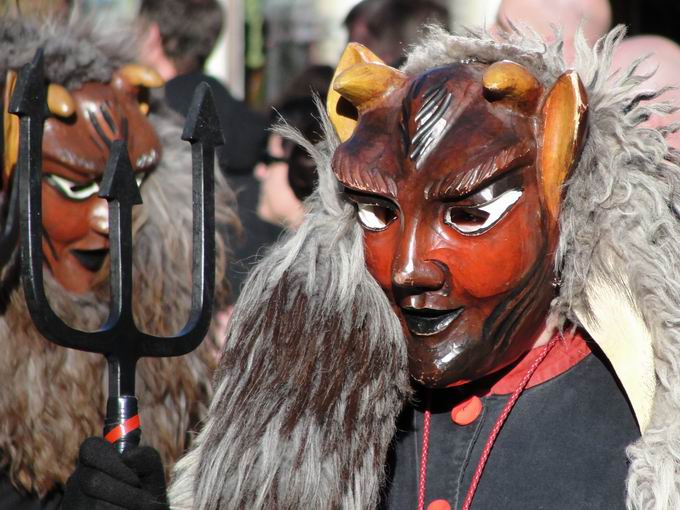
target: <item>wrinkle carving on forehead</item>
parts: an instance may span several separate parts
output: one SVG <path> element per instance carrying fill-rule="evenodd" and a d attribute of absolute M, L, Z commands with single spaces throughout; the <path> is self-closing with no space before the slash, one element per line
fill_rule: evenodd
<path fill-rule="evenodd" d="M 535 133 L 533 129 L 533 118 L 515 110 L 506 104 L 494 104 L 483 96 L 482 77 L 488 66 L 479 63 L 465 64 L 457 63 L 431 70 L 410 79 L 405 86 L 386 97 L 381 104 L 362 113 L 353 136 L 341 145 L 334 155 L 333 168 L 339 181 L 347 187 L 356 191 L 396 198 L 398 188 L 411 174 L 423 173 L 423 179 L 432 181 L 426 185 L 424 198 L 443 198 L 447 194 L 461 195 L 470 192 L 477 186 L 492 179 L 505 170 L 513 168 L 514 163 L 531 164 L 535 158 Z"/>

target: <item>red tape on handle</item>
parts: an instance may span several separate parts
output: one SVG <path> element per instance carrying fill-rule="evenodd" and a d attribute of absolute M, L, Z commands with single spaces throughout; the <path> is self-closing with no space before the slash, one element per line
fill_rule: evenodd
<path fill-rule="evenodd" d="M 113 444 L 114 443 L 129 433 L 135 430 L 139 429 L 141 424 L 139 415 L 136 415 L 126 420 L 123 424 L 117 426 L 110 431 L 105 435 L 104 439 Z"/>

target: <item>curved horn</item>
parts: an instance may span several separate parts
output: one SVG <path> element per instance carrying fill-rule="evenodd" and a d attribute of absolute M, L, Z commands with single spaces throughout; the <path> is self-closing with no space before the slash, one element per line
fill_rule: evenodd
<path fill-rule="evenodd" d="M 562 195 L 562 187 L 573 168 L 582 148 L 585 131 L 588 107 L 586 91 L 577 73 L 573 71 L 567 71 L 559 77 L 549 92 L 543 104 L 542 113 L 542 137 L 539 157 L 542 189 L 547 208 L 554 219 L 558 218 Z"/>
<path fill-rule="evenodd" d="M 542 86 L 534 76 L 523 66 L 511 61 L 505 60 L 490 65 L 484 74 L 482 79 L 485 98 L 491 102 L 502 101 L 513 104 L 525 112 L 532 113 L 535 109 L 543 90 Z"/>
<path fill-rule="evenodd" d="M 18 157 L 19 135 L 19 119 L 16 115 L 12 115 L 8 113 L 7 109 L 16 84 L 17 76 L 15 71 L 9 70 L 6 76 L 3 94 L 3 106 L 4 110 L 3 121 L 3 140 L 4 144 L 3 157 L 3 162 L 2 189 L 6 186 L 10 176 L 13 171 Z"/>
<path fill-rule="evenodd" d="M 358 118 L 358 105 L 354 101 L 362 103 L 361 98 L 378 93 L 369 82 L 380 77 L 384 86 L 389 88 L 390 84 L 401 83 L 401 79 L 395 76 L 406 76 L 397 70 L 385 65 L 383 61 L 369 49 L 359 43 L 349 43 L 343 53 L 336 68 L 327 97 L 326 106 L 329 117 L 341 141 L 347 140 L 353 132 Z M 355 66 L 358 68 L 352 72 L 342 77 L 346 71 Z M 382 93 L 386 93 L 386 88 L 382 88 Z M 367 65 L 377 66 L 363 68 Z"/>
<path fill-rule="evenodd" d="M 146 89 L 153 88 L 157 88 L 163 86 L 165 82 L 158 72 L 150 67 L 137 64 L 127 64 L 119 69 L 115 72 L 111 82 L 113 87 L 126 93 L 130 93 L 136 97 L 139 103 L 140 111 L 146 116 L 149 111 L 149 103 L 145 94 L 140 94 L 140 88 Z"/>
<path fill-rule="evenodd" d="M 55 84 L 48 85 L 47 100 L 49 111 L 56 116 L 64 118 L 70 117 L 75 111 L 75 102 L 69 91 L 61 85 Z"/>
<path fill-rule="evenodd" d="M 148 88 L 157 88 L 164 85 L 164 80 L 157 71 L 150 67 L 137 64 L 128 64 L 119 69 L 116 73 L 116 75 L 123 79 L 126 83 L 137 87 L 142 86 Z"/>
<path fill-rule="evenodd" d="M 383 97 L 392 90 L 403 84 L 407 79 L 406 75 L 400 71 L 387 65 L 374 63 L 361 63 L 350 67 L 334 79 L 333 89 L 350 102 L 361 112 L 369 107 L 377 99 Z"/>

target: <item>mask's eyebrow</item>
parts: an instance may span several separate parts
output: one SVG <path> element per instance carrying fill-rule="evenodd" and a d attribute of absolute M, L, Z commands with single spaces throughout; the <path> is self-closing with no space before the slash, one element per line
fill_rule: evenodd
<path fill-rule="evenodd" d="M 69 148 L 62 148 L 57 149 L 56 153 L 47 152 L 43 154 L 43 159 L 51 161 L 64 167 L 75 174 L 87 180 L 96 179 L 102 177 L 102 171 L 96 161 L 90 159 L 82 156 Z"/>
<path fill-rule="evenodd" d="M 462 172 L 453 172 L 425 188 L 425 199 L 441 199 L 458 198 L 470 194 L 485 183 L 495 178 L 504 172 L 520 165 L 530 164 L 534 160 L 535 154 L 533 146 L 525 143 L 520 144 L 502 150 L 482 163 Z"/>
<path fill-rule="evenodd" d="M 362 162 L 360 157 L 349 157 L 345 154 L 338 151 L 332 163 L 333 172 L 340 183 L 348 188 L 358 191 L 363 192 L 382 195 L 395 199 L 397 198 L 397 186 L 395 181 L 392 176 L 381 170 L 377 165 L 383 156 L 382 152 L 370 158 L 370 162 Z"/>
<path fill-rule="evenodd" d="M 367 168 L 359 168 L 356 164 L 349 167 L 345 167 L 340 171 L 335 173 L 339 182 L 348 188 L 358 191 L 367 193 L 383 195 L 395 199 L 397 198 L 397 186 L 392 177 L 384 174 L 374 167 L 369 169 Z"/>

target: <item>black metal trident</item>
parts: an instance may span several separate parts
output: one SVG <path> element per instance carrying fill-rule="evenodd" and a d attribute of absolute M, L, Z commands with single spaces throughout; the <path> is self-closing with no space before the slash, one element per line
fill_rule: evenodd
<path fill-rule="evenodd" d="M 141 435 L 135 391 L 135 367 L 140 357 L 166 357 L 186 354 L 198 346 L 208 331 L 212 310 L 214 287 L 214 150 L 223 140 L 210 89 L 204 82 L 196 90 L 182 136 L 192 144 L 193 251 L 191 312 L 186 325 L 175 337 L 158 337 L 139 331 L 134 322 L 131 305 L 132 291 L 132 206 L 142 202 L 129 159 L 125 141 L 116 141 L 112 145 L 99 196 L 108 199 L 110 222 L 110 272 L 111 304 L 108 318 L 97 332 L 84 332 L 68 326 L 51 309 L 44 291 L 41 219 L 41 171 L 43 122 L 47 114 L 42 50 L 38 50 L 32 62 L 22 69 L 8 110 L 20 117 L 20 141 L 17 168 L 20 190 L 21 273 L 28 308 L 39 332 L 52 342 L 65 347 L 104 354 L 108 362 L 109 390 L 104 428 L 104 437 L 116 445 L 120 452 L 138 445 Z"/>

